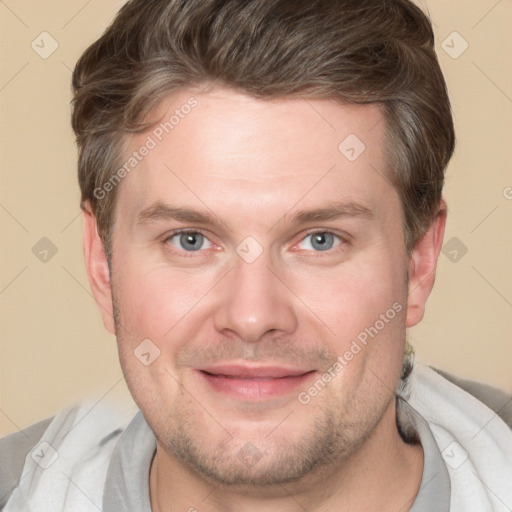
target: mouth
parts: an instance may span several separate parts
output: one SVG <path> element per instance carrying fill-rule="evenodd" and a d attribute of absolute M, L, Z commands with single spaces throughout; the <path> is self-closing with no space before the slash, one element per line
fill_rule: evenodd
<path fill-rule="evenodd" d="M 265 366 L 253 367 L 242 365 L 225 365 L 198 369 L 198 372 L 214 392 L 230 396 L 237 399 L 255 401 L 272 399 L 291 393 L 304 385 L 316 371 L 312 370 L 277 366 Z"/>

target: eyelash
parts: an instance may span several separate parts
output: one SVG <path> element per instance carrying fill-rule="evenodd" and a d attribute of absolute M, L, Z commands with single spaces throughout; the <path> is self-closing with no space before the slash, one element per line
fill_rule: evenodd
<path fill-rule="evenodd" d="M 310 251 L 314 253 L 314 257 L 322 257 L 322 253 L 326 253 L 330 255 L 344 249 L 349 243 L 349 236 L 342 236 L 326 229 L 312 229 L 305 234 L 297 243 L 299 243 L 309 236 L 316 234 L 332 234 L 340 240 L 340 244 L 334 248 L 324 251 Z M 163 245 L 168 246 L 168 241 L 179 235 L 189 233 L 196 234 L 200 234 L 210 241 L 212 243 L 206 233 L 199 229 L 193 229 L 188 228 L 184 229 L 176 230 L 166 235 L 162 241 Z M 187 251 L 183 250 L 179 252 L 182 257 L 198 257 L 200 254 L 194 254 L 203 252 L 205 250 L 191 251 Z"/>

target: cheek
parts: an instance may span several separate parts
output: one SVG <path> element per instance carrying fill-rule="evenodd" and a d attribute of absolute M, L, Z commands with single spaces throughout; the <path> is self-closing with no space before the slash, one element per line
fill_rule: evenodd
<path fill-rule="evenodd" d="M 184 271 L 180 272 L 160 266 L 155 267 L 146 272 L 134 268 L 125 263 L 122 271 L 115 283 L 116 295 L 124 324 L 129 332 L 138 337 L 153 339 L 157 344 L 163 343 L 164 338 L 170 337 L 177 325 L 181 331 L 184 325 L 183 320 L 196 308 L 208 287 L 211 279 L 204 275 Z"/>
<path fill-rule="evenodd" d="M 351 341 L 379 321 L 377 327 L 381 327 L 381 315 L 385 315 L 385 329 L 378 329 L 384 331 L 392 324 L 400 324 L 404 322 L 399 310 L 405 310 L 406 288 L 403 273 L 390 262 L 387 266 L 382 264 L 384 258 L 374 258 L 358 263 L 343 265 L 322 273 L 314 271 L 308 276 L 302 276 L 297 281 L 297 294 L 304 302 L 329 329 L 338 346 L 335 351 L 339 353 Z M 393 304 L 397 304 L 393 309 Z"/>
<path fill-rule="evenodd" d="M 182 377 L 174 368 L 174 358 L 177 351 L 196 335 L 197 322 L 186 322 L 205 291 L 199 280 L 189 275 L 172 272 L 162 267 L 157 267 L 145 272 L 140 265 L 129 264 L 126 260 L 118 264 L 121 271 L 117 273 L 113 286 L 119 313 L 118 321 L 123 325 L 118 329 L 117 338 L 120 360 L 125 378 L 135 402 L 143 409 L 161 410 L 180 395 L 179 383 Z M 167 390 L 163 394 L 157 390 Z"/>
<path fill-rule="evenodd" d="M 378 256 L 369 257 L 357 263 L 341 266 L 334 271 L 316 275 L 313 279 L 301 279 L 302 286 L 298 294 L 322 322 L 329 327 L 330 332 L 323 340 L 338 357 L 340 363 L 332 389 L 335 394 L 344 397 L 348 389 L 362 400 L 358 390 L 383 388 L 384 395 L 396 387 L 400 374 L 405 336 L 405 320 L 407 293 L 404 270 L 391 256 L 381 252 Z"/>

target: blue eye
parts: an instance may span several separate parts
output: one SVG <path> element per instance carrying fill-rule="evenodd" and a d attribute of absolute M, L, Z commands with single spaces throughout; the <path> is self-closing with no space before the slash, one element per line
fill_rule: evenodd
<path fill-rule="evenodd" d="M 182 233 L 177 233 L 169 237 L 166 241 L 178 249 L 182 249 L 188 252 L 194 252 L 203 249 L 211 247 L 211 243 L 205 236 L 198 232 L 180 232 Z M 204 243 L 210 244 L 206 247 L 204 247 Z"/>
<path fill-rule="evenodd" d="M 303 249 L 319 251 L 327 251 L 340 244 L 342 240 L 337 236 L 328 232 L 315 232 L 308 235 L 299 243 L 299 247 Z M 303 243 L 311 238 L 311 242 L 309 243 L 310 247 L 300 247 Z M 337 239 L 338 244 L 334 245 Z"/>

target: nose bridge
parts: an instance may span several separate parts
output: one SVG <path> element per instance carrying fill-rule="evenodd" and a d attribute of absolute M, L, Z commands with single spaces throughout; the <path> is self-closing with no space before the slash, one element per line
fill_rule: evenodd
<path fill-rule="evenodd" d="M 253 261 L 244 259 L 243 254 L 235 258 L 234 267 L 223 287 L 220 302 L 217 306 L 214 321 L 216 328 L 220 331 L 227 330 L 232 331 L 246 341 L 258 341 L 267 331 L 294 332 L 297 321 L 290 292 L 276 276 L 276 270 L 272 268 L 272 262 L 267 253 L 262 253 Z M 243 243 L 239 249 L 243 249 Z"/>

